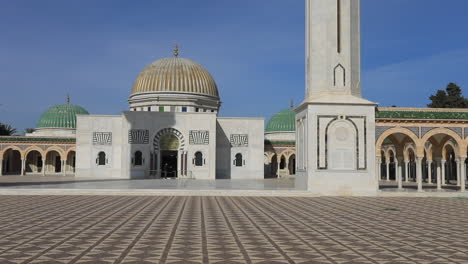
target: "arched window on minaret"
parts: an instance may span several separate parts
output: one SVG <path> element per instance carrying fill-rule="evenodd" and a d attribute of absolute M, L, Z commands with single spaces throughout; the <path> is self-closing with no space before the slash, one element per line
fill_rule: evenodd
<path fill-rule="evenodd" d="M 338 64 L 334 69 L 334 87 L 337 87 L 342 88 L 346 86 L 346 72 L 344 67 L 340 64 Z"/>

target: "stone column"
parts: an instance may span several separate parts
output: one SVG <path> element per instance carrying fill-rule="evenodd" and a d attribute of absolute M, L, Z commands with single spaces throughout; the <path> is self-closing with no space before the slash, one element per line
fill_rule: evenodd
<path fill-rule="evenodd" d="M 427 162 L 428 168 L 428 183 L 431 184 L 432 184 L 432 165 L 433 161 L 432 160 L 428 160 Z"/>
<path fill-rule="evenodd" d="M 66 161 L 64 160 L 60 161 L 62 162 L 62 166 L 61 167 L 63 175 L 64 176 L 66 176 Z"/>
<path fill-rule="evenodd" d="M 442 160 L 441 163 L 441 167 L 442 177 L 441 182 L 444 187 L 446 184 L 446 165 L 445 167 L 446 163 L 446 160 Z"/>
<path fill-rule="evenodd" d="M 408 182 L 409 180 L 409 161 L 405 161 L 405 182 Z"/>
<path fill-rule="evenodd" d="M 183 155 L 181 151 L 178 151 L 177 164 L 176 172 L 177 176 L 177 177 L 181 177 L 182 176 L 181 173 L 182 169 Z"/>
<path fill-rule="evenodd" d="M 422 186 L 422 163 L 423 157 L 417 157 L 416 162 L 416 166 L 417 166 L 416 170 L 416 174 L 417 188 L 418 192 L 422 192 L 423 191 Z"/>
<path fill-rule="evenodd" d="M 398 185 L 398 189 L 401 190 L 403 189 L 402 180 L 402 176 L 403 168 L 401 163 L 397 162 L 395 164 L 395 174 L 397 179 Z"/>
<path fill-rule="evenodd" d="M 277 178 L 280 178 L 280 161 L 277 161 Z"/>
<path fill-rule="evenodd" d="M 441 184 L 441 170 L 442 172 L 441 163 L 442 162 L 438 161 L 434 164 L 436 164 L 436 176 L 437 186 L 437 190 L 441 190 L 442 189 Z"/>
<path fill-rule="evenodd" d="M 0 176 L 3 176 L 3 159 L 0 159 Z"/>
<path fill-rule="evenodd" d="M 465 160 L 466 162 L 466 157 L 462 157 L 461 159 L 460 173 L 461 174 L 460 181 L 460 187 L 461 192 L 465 192 L 466 188 L 466 165 Z"/>
<path fill-rule="evenodd" d="M 390 163 L 388 160 L 386 163 L 386 180 L 389 181 L 390 179 Z"/>
<path fill-rule="evenodd" d="M 457 159 L 456 162 L 457 179 L 457 186 L 461 186 L 460 182 L 461 176 L 461 164 L 460 159 Z"/>
<path fill-rule="evenodd" d="M 181 152 L 180 157 L 180 161 L 178 165 L 178 170 L 177 174 L 178 172 L 177 176 L 182 178 L 186 175 L 184 175 L 184 152 Z"/>
<path fill-rule="evenodd" d="M 412 171 L 412 163 L 410 162 L 408 162 L 408 169 L 407 167 L 408 175 L 408 181 L 412 181 L 412 176 L 413 178 Z"/>
<path fill-rule="evenodd" d="M 25 169 L 26 171 L 25 166 L 26 160 L 22 159 L 21 160 L 21 168 L 20 175 L 23 176 L 25 175 Z"/>
<path fill-rule="evenodd" d="M 42 159 L 42 175 L 45 176 L 46 174 L 46 167 L 47 169 L 46 163 L 46 159 Z"/>
<path fill-rule="evenodd" d="M 376 175 L 378 182 L 381 180 L 381 158 L 382 157 L 378 156 L 376 158 Z"/>
<path fill-rule="evenodd" d="M 37 158 L 35 161 L 37 162 L 34 162 L 34 158 L 33 156 L 33 161 L 31 163 L 33 167 L 32 166 L 32 171 L 35 175 L 36 174 L 38 173 Z"/>
<path fill-rule="evenodd" d="M 160 171 L 159 167 L 160 165 L 159 158 L 159 154 L 160 153 L 157 152 L 153 153 L 154 164 L 154 168 L 153 166 L 155 172 L 154 173 L 154 178 L 161 178 L 160 175 Z M 76 167 L 75 170 L 76 172 Z"/>
<path fill-rule="evenodd" d="M 185 151 L 184 160 L 185 167 L 184 168 L 184 174 L 189 177 L 192 178 L 192 173 L 188 171 L 188 153 L 189 152 Z M 202 161 L 204 166 L 205 166 L 205 158 L 204 156 Z"/>

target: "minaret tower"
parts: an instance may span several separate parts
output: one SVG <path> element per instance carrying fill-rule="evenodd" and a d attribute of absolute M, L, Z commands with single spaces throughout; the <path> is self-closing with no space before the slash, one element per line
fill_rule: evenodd
<path fill-rule="evenodd" d="M 361 98 L 360 73 L 360 16 L 359 12 L 360 0 L 306 0 L 306 15 L 307 19 L 306 28 L 306 45 L 307 85 L 306 98 L 311 99 L 325 95 L 352 95 Z"/>
<path fill-rule="evenodd" d="M 297 168 L 296 187 L 319 193 L 342 195 L 364 193 L 375 193 L 379 187 L 375 172 L 375 108 L 376 104 L 362 98 L 360 77 L 361 73 L 360 64 L 360 0 L 306 0 L 306 87 L 305 100 L 296 110 L 296 126 Z"/>

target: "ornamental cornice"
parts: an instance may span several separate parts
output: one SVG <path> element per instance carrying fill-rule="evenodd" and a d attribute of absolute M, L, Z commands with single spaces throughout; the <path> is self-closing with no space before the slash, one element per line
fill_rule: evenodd
<path fill-rule="evenodd" d="M 438 120 L 442 119 L 449 120 L 464 120 L 468 121 L 468 109 L 462 109 L 456 108 L 452 109 L 444 108 L 399 108 L 379 107 L 376 111 L 376 119 L 394 119 L 399 120 L 403 119 L 426 120 Z"/>
<path fill-rule="evenodd" d="M 458 120 L 454 119 L 407 119 L 399 118 L 401 119 L 393 118 L 384 118 L 376 117 L 376 120 L 377 124 L 399 124 L 403 123 L 408 124 L 418 124 L 425 125 L 432 124 L 436 125 L 441 124 L 449 124 L 460 125 L 464 126 L 468 124 L 468 118 L 467 120 L 461 119 Z"/>
<path fill-rule="evenodd" d="M 380 111 L 384 111 L 399 112 L 397 111 L 404 112 L 453 112 L 457 112 L 468 113 L 468 108 L 421 108 L 401 107 L 378 107 L 377 110 Z"/>
<path fill-rule="evenodd" d="M 295 141 L 279 141 L 265 140 L 264 142 L 266 147 L 268 145 L 275 146 L 288 146 L 295 147 Z"/>
<path fill-rule="evenodd" d="M 30 143 L 39 144 L 72 144 L 76 144 L 76 138 L 58 138 L 40 137 L 36 137 L 16 136 L 0 136 L 0 144 L 13 144 L 11 143 L 20 144 L 32 144 Z"/>

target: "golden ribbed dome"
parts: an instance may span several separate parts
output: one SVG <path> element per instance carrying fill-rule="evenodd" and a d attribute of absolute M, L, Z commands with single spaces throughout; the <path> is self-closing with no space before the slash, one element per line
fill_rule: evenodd
<path fill-rule="evenodd" d="M 189 93 L 206 95 L 215 97 L 219 97 L 217 86 L 214 80 L 208 71 L 199 64 L 187 59 L 176 57 L 171 58 L 165 58 L 154 62 L 146 67 L 139 75 L 135 81 L 132 90 L 132 95 L 141 93 L 168 92 Z"/>

